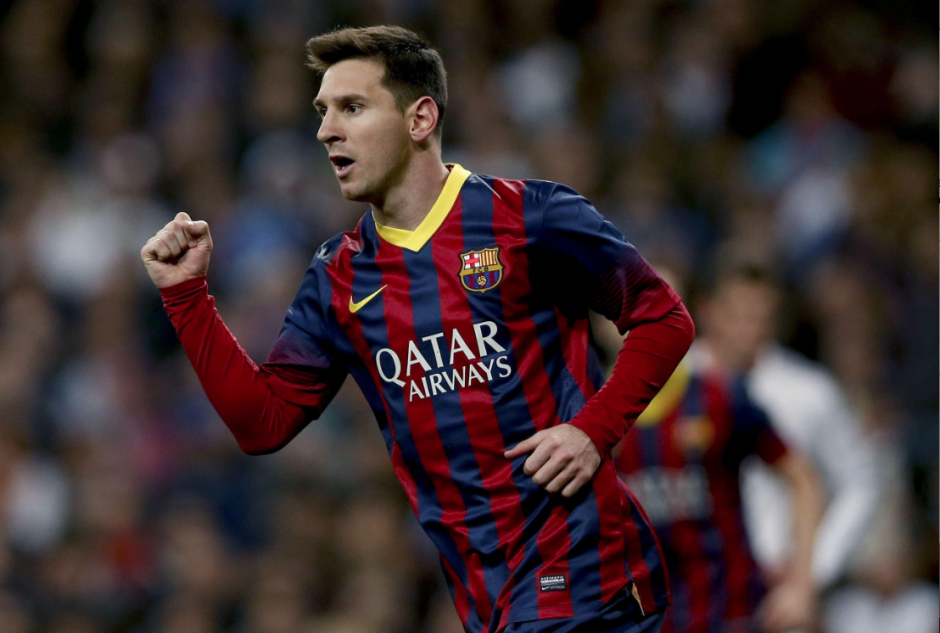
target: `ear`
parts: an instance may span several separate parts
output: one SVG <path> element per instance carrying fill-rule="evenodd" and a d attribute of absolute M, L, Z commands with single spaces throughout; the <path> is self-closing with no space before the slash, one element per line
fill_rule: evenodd
<path fill-rule="evenodd" d="M 410 117 L 411 123 L 410 134 L 413 141 L 417 143 L 422 143 L 431 136 L 436 128 L 439 118 L 439 111 L 437 105 L 434 100 L 427 96 L 421 96 L 410 108 Z"/>

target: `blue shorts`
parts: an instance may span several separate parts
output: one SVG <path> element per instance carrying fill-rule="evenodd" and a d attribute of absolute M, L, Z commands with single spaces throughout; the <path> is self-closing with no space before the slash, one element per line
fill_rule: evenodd
<path fill-rule="evenodd" d="M 504 633 L 659 633 L 663 625 L 665 617 L 665 609 L 644 615 L 640 611 L 639 606 L 630 593 L 625 588 L 597 610 L 591 613 L 570 618 L 553 618 L 511 623 L 504 629 Z"/>

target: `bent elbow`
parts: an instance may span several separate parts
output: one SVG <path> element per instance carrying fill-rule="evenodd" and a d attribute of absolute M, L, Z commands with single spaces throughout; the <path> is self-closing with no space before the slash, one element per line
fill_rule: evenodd
<path fill-rule="evenodd" d="M 262 456 L 266 455 L 271 454 L 278 451 L 280 447 L 253 447 L 255 446 L 247 447 L 242 446 L 243 453 L 249 456 Z"/>
<path fill-rule="evenodd" d="M 681 328 L 685 334 L 685 340 L 687 347 L 691 347 L 696 335 L 696 327 L 691 315 L 685 305 L 681 301 L 677 306 L 679 313 L 679 317 L 681 321 Z"/>
<path fill-rule="evenodd" d="M 254 438 L 249 439 L 237 438 L 238 445 L 245 454 L 251 456 L 260 456 L 270 454 L 278 451 L 286 445 L 287 441 L 275 443 Z"/>
<path fill-rule="evenodd" d="M 245 454 L 253 456 L 265 455 L 277 452 L 286 446 L 309 422 L 318 419 L 321 411 L 310 411 L 301 424 L 299 417 L 295 422 L 284 424 L 270 424 L 268 432 L 236 435 L 236 439 L 241 449 Z"/>

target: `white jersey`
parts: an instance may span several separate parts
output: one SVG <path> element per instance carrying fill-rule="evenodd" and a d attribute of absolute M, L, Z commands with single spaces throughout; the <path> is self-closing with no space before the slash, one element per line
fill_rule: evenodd
<path fill-rule="evenodd" d="M 858 544 L 877 504 L 879 485 L 873 452 L 834 378 L 820 366 L 790 350 L 774 345 L 762 351 L 747 378 L 747 386 L 754 401 L 764 408 L 781 438 L 808 457 L 817 468 L 828 495 L 828 504 L 816 537 L 813 562 L 813 577 L 820 588 L 830 585 L 841 575 L 852 552 Z M 775 569 L 785 562 L 792 541 L 789 493 L 786 484 L 765 465 L 752 460 L 742 468 L 742 493 L 745 518 L 756 560 L 763 566 Z"/>

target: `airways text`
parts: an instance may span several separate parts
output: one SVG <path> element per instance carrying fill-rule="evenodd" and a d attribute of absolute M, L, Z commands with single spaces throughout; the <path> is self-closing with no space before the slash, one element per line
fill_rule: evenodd
<path fill-rule="evenodd" d="M 505 347 L 496 340 L 498 327 L 492 320 L 473 324 L 474 337 L 469 341 L 454 328 L 447 337 L 443 331 L 408 342 L 407 349 L 400 353 L 390 348 L 381 348 L 375 355 L 375 363 L 382 381 L 400 386 L 406 392 L 409 401 L 430 397 L 457 389 L 490 382 L 497 378 L 505 378 L 511 375 L 512 370 Z M 460 363 L 459 367 L 454 366 L 455 362 Z M 422 371 L 418 372 L 416 366 L 420 367 Z"/>

